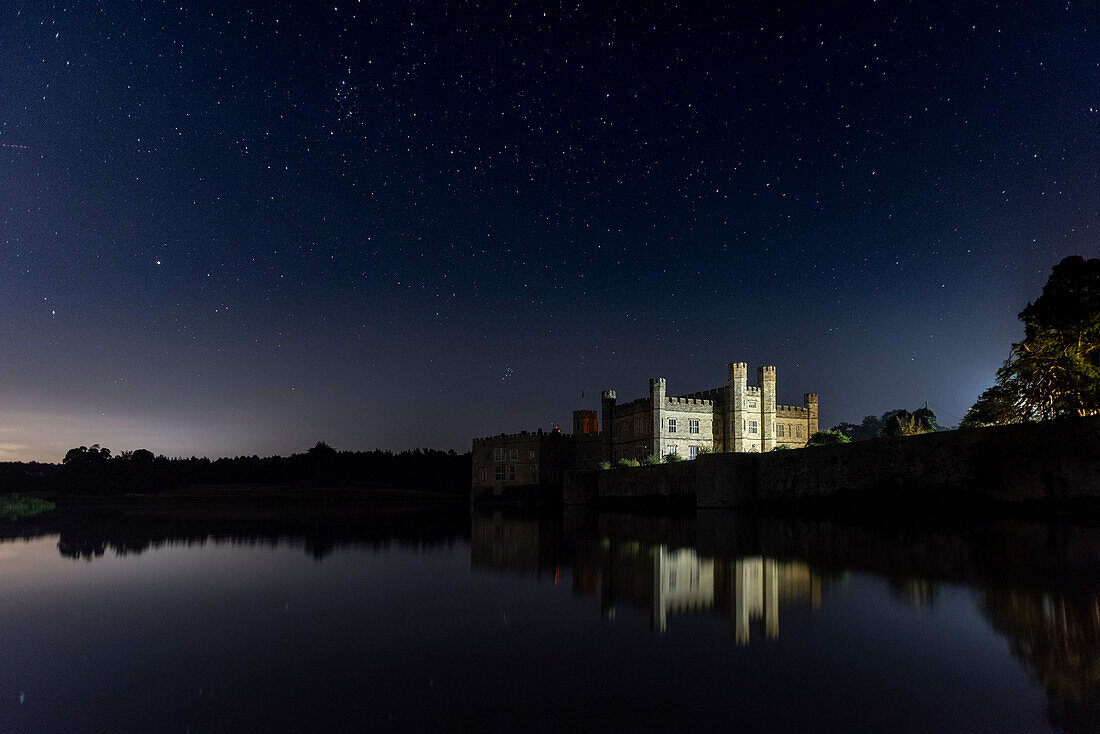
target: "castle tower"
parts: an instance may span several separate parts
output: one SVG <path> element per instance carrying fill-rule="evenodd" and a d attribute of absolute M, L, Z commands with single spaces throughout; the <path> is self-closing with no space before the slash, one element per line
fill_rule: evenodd
<path fill-rule="evenodd" d="M 746 450 L 745 430 L 746 408 L 747 377 L 748 367 L 746 362 L 728 363 L 728 375 L 730 390 L 730 399 L 728 419 L 728 430 L 729 442 L 727 446 L 727 451 L 738 452 Z"/>
<path fill-rule="evenodd" d="M 818 411 L 819 407 L 818 400 L 818 394 L 814 393 L 806 393 L 804 396 L 804 407 L 806 408 L 808 419 L 807 438 L 815 433 L 819 430 L 818 423 Z"/>
<path fill-rule="evenodd" d="M 573 410 L 573 432 L 575 436 L 589 435 L 598 433 L 598 412 L 594 410 Z"/>
<path fill-rule="evenodd" d="M 665 412 L 666 384 L 665 378 L 651 378 L 649 385 L 653 427 L 652 434 L 653 438 L 652 453 L 660 458 L 665 455 L 667 442 L 666 437 L 667 432 L 664 423 Z"/>
<path fill-rule="evenodd" d="M 775 447 L 776 431 L 775 425 L 776 409 L 776 368 L 772 366 L 760 366 L 758 370 L 758 383 L 760 390 L 760 423 L 761 452 L 769 452 Z"/>
<path fill-rule="evenodd" d="M 613 389 L 603 390 L 601 397 L 601 404 L 603 416 L 603 425 L 604 427 L 602 435 L 603 455 L 603 460 L 608 462 L 612 461 L 613 451 L 613 416 L 616 404 L 616 393 Z"/>

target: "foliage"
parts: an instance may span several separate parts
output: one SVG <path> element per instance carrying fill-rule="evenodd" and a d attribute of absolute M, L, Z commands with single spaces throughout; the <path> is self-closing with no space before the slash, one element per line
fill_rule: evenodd
<path fill-rule="evenodd" d="M 783 444 L 776 444 L 770 451 L 776 451 L 791 450 L 791 447 Z"/>
<path fill-rule="evenodd" d="M 601 470 L 609 470 L 611 467 L 611 463 L 605 460 L 598 463 L 598 468 Z"/>
<path fill-rule="evenodd" d="M 997 384 L 985 390 L 960 421 L 959 428 L 973 428 L 1014 423 L 1020 422 L 1012 392 Z"/>
<path fill-rule="evenodd" d="M 834 426 L 829 430 L 841 433 L 851 440 L 860 440 L 859 436 L 860 426 L 856 424 L 848 422 L 843 422 Z"/>
<path fill-rule="evenodd" d="M 887 411 L 880 418 L 872 415 L 865 416 L 860 424 L 841 423 L 828 430 L 840 434 L 853 441 L 862 441 L 884 436 L 916 435 L 941 430 L 933 410 L 926 406 L 911 412 L 900 408 Z"/>
<path fill-rule="evenodd" d="M 921 409 L 925 411 L 921 416 L 903 409 L 894 411 L 884 416 L 881 436 L 890 437 L 896 437 L 918 435 L 934 431 L 935 417 L 931 410 Z"/>
<path fill-rule="evenodd" d="M 682 461 L 682 458 L 679 454 L 669 453 L 664 458 L 665 463 L 674 463 Z"/>
<path fill-rule="evenodd" d="M 640 466 L 640 462 L 636 459 L 632 458 L 627 458 L 623 457 L 625 458 L 620 458 L 617 462 L 617 466 L 623 468 L 637 467 Z"/>
<path fill-rule="evenodd" d="M 975 404 L 971 424 L 982 423 L 987 417 L 1002 422 L 1041 420 L 1066 415 L 1088 415 L 1100 413 L 1100 260 L 1071 256 L 1055 266 L 1038 299 L 1026 306 L 1019 316 L 1025 327 L 1024 341 L 1013 344 L 1009 357 L 997 373 L 998 391 Z"/>
<path fill-rule="evenodd" d="M 14 519 L 18 517 L 27 517 L 37 515 L 55 508 L 54 503 L 33 497 L 28 497 L 13 494 L 8 496 L 0 497 L 0 516 L 6 516 Z"/>
<path fill-rule="evenodd" d="M 145 449 L 125 451 L 112 458 L 110 450 L 96 445 L 71 449 L 66 455 L 60 472 L 64 490 L 86 493 L 156 492 L 187 485 L 252 483 L 260 484 L 361 482 L 454 493 L 466 493 L 470 490 L 471 454 L 418 448 L 397 453 L 389 451 L 339 451 L 320 441 L 308 451 L 284 457 L 241 456 L 214 460 L 196 457 L 172 458 L 157 456 Z"/>
<path fill-rule="evenodd" d="M 841 432 L 836 430 L 819 430 L 810 436 L 806 446 L 819 446 L 843 444 L 850 443 L 850 438 Z"/>
<path fill-rule="evenodd" d="M 652 454 L 645 457 L 642 463 L 647 466 L 651 466 L 656 465 L 662 463 L 662 458 L 656 454 Z"/>

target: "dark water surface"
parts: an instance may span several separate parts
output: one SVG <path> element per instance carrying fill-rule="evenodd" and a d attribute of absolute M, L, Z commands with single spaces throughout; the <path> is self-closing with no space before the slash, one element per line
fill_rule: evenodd
<path fill-rule="evenodd" d="M 567 512 L 543 518 L 448 510 L 390 511 L 341 510 L 318 516 L 210 509 L 136 514 L 63 512 L 22 521 L 2 521 L 0 549 L 0 731 L 9 732 L 610 731 L 1100 731 L 1100 530 L 1012 521 L 951 528 L 876 526 L 741 517 L 723 512 L 673 518 Z"/>

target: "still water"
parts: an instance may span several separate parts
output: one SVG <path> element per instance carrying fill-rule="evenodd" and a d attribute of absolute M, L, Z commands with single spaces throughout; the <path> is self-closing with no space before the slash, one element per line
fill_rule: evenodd
<path fill-rule="evenodd" d="M 1096 731 L 1100 716 L 1100 533 L 1094 529 L 1007 522 L 959 528 L 844 527 L 825 522 L 753 519 L 718 513 L 666 518 L 572 512 L 539 518 L 462 512 L 345 512 L 305 519 L 209 510 L 175 515 L 62 514 L 4 524 L 0 544 L 0 732 L 678 731 Z"/>

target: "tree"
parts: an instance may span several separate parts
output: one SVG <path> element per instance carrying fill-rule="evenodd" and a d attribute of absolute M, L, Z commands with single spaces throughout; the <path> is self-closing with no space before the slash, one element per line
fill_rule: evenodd
<path fill-rule="evenodd" d="M 850 440 L 859 440 L 858 437 L 861 426 L 848 422 L 843 422 L 833 426 L 829 431 L 838 432 L 844 435 Z"/>
<path fill-rule="evenodd" d="M 1071 255 L 1054 267 L 1040 297 L 1034 303 L 1030 303 L 1018 314 L 1026 330 L 1023 341 L 1013 344 L 1009 357 L 997 373 L 997 385 L 984 393 L 968 413 L 972 424 L 1041 420 L 1067 415 L 1091 415 L 1100 413 L 1100 260 Z"/>
<path fill-rule="evenodd" d="M 959 424 L 959 428 L 973 428 L 1014 423 L 1020 422 L 1012 393 L 1008 391 L 998 384 L 986 389 L 964 416 Z"/>
<path fill-rule="evenodd" d="M 837 430 L 826 430 L 822 431 L 818 431 L 811 435 L 806 446 L 819 446 L 843 444 L 850 443 L 850 438 L 843 433 Z"/>
<path fill-rule="evenodd" d="M 904 410 L 898 410 L 890 413 L 888 418 L 884 417 L 883 423 L 882 436 L 887 437 L 894 437 L 918 435 L 933 431 L 917 414 Z M 933 414 L 932 418 L 933 424 L 935 419 Z"/>

